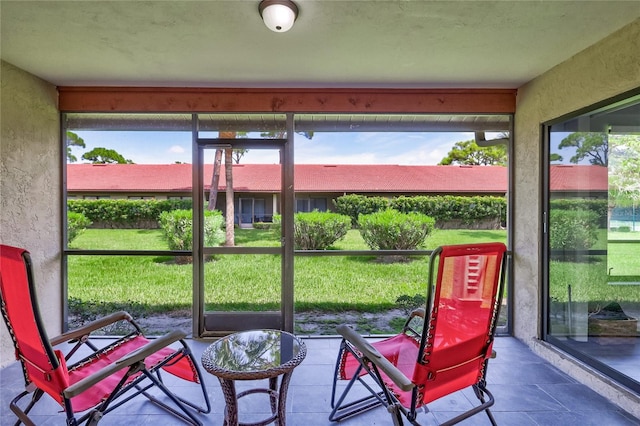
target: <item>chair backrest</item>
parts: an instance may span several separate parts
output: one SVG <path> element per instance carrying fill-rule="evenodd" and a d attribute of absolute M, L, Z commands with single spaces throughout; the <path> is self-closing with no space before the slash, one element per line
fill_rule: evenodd
<path fill-rule="evenodd" d="M 25 249 L 4 245 L 0 245 L 0 306 L 3 318 L 14 343 L 16 357 L 22 364 L 26 385 L 33 384 L 53 396 L 56 400 L 61 401 L 61 391 L 68 386 L 68 377 L 64 360 L 58 351 L 54 351 L 50 343 L 40 315 L 33 278 L 31 262 L 29 254 Z"/>
<path fill-rule="evenodd" d="M 505 260 L 506 246 L 500 242 L 463 245 L 443 246 L 433 252 L 430 263 L 428 305 L 430 312 L 426 317 L 420 352 L 419 366 L 415 371 L 414 382 L 424 386 L 423 403 L 427 403 L 440 397 L 472 385 L 484 378 L 485 361 L 491 354 L 495 330 L 502 298 L 505 276 Z"/>

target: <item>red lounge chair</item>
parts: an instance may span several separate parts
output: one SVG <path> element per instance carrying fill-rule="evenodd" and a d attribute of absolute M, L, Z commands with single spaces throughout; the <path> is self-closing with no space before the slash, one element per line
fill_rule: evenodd
<path fill-rule="evenodd" d="M 492 346 L 504 287 L 506 246 L 500 242 L 469 245 L 445 246 L 435 249 L 430 260 L 427 299 L 428 316 L 423 309 L 414 310 L 400 334 L 374 343 L 369 343 L 345 324 L 338 327 L 338 331 L 343 337 L 336 365 L 336 374 L 333 384 L 331 421 L 338 421 L 383 404 L 391 414 L 395 425 L 403 425 L 403 415 L 411 424 L 417 424 L 417 413 L 421 407 L 435 400 L 471 386 L 479 402 L 476 406 L 443 424 L 452 425 L 484 410 L 492 424 L 496 424 L 489 407 L 494 404 L 494 397 L 486 388 L 486 374 L 488 361 L 493 355 Z M 346 398 L 357 381 L 365 386 L 371 395 L 359 399 Z M 336 401 L 338 380 L 348 380 L 346 387 Z"/>
<path fill-rule="evenodd" d="M 119 312 L 92 322 L 80 328 L 49 339 L 39 312 L 29 253 L 23 249 L 0 244 L 0 299 L 2 314 L 15 346 L 16 357 L 22 365 L 26 389 L 11 401 L 10 408 L 20 418 L 17 423 L 34 424 L 28 416 L 29 412 L 45 393 L 49 395 L 61 405 L 66 414 L 68 426 L 75 425 L 85 422 L 89 425 L 97 424 L 103 415 L 135 397 L 142 395 L 190 424 L 202 425 L 195 412 L 209 413 L 210 403 L 198 366 L 180 332 L 173 332 L 152 340 L 145 338 L 140 329 L 127 312 Z M 176 395 L 166 386 L 161 375 L 162 370 L 182 379 L 198 384 L 203 393 L 204 408 Z M 96 347 L 90 339 L 91 333 L 119 321 L 129 323 L 132 332 L 101 348 Z M 167 397 L 160 399 L 148 391 L 155 386 Z M 19 401 L 31 393 L 31 399 L 24 409 L 19 406 Z M 65 353 L 55 347 L 64 343 L 71 349 Z M 166 399 L 171 400 L 172 406 L 165 403 Z"/>

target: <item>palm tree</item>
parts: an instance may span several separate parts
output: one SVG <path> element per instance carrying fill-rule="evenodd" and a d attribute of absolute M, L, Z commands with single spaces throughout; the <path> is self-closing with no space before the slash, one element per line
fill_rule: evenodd
<path fill-rule="evenodd" d="M 217 195 L 218 191 L 220 170 L 221 164 L 222 154 L 223 150 L 219 149 L 216 149 L 214 160 L 214 164 L 210 189 L 209 195 L 208 210 L 215 210 L 217 201 Z"/>
<path fill-rule="evenodd" d="M 225 159 L 226 198 L 226 239 L 225 246 L 235 246 L 234 219 L 235 214 L 234 203 L 233 176 L 233 149 L 224 149 Z M 216 149 L 214 160 L 213 171 L 209 197 L 208 209 L 213 211 L 216 207 L 222 154 L 223 149 Z M 235 139 L 238 132 L 230 131 L 219 131 L 219 139 Z"/>
<path fill-rule="evenodd" d="M 225 167 L 226 189 L 226 240 L 225 245 L 232 247 L 235 245 L 235 234 L 234 229 L 235 223 L 234 218 L 235 214 L 234 207 L 233 171 L 233 159 L 232 157 L 233 151 L 230 147 L 225 150 Z"/>

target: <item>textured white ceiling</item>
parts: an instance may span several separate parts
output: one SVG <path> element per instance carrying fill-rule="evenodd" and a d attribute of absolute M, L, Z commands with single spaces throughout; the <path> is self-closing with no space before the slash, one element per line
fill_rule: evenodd
<path fill-rule="evenodd" d="M 248 87 L 340 87 L 435 88 L 440 87 L 489 88 L 516 88 L 640 17 L 640 1 L 387 1 L 297 0 L 301 15 L 288 33 L 273 33 L 263 25 L 258 12 L 258 0 L 203 1 L 14 1 L 0 0 L 1 59 L 57 85 Z"/>

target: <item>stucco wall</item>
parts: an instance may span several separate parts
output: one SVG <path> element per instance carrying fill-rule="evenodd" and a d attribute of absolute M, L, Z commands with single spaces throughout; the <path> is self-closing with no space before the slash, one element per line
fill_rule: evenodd
<path fill-rule="evenodd" d="M 52 336 L 58 334 L 61 330 L 60 222 L 61 176 L 59 138 L 59 115 L 57 109 L 57 92 L 54 86 L 2 61 L 0 77 L 1 86 L 0 99 L 0 243 L 28 248 L 31 253 L 34 265 L 34 277 L 37 284 L 42 314 L 46 321 L 47 330 Z M 0 367 L 15 360 L 11 341 L 4 324 L 0 328 Z"/>
<path fill-rule="evenodd" d="M 514 332 L 516 336 L 565 371 L 603 393 L 633 414 L 640 418 L 640 400 L 622 390 L 606 384 L 606 380 L 588 372 L 537 340 L 540 336 L 539 319 L 541 303 L 540 294 L 541 278 L 539 273 L 541 234 L 539 209 L 532 209 L 531 206 L 540 205 L 541 193 L 540 176 L 541 164 L 541 124 L 571 112 L 633 89 L 640 87 L 640 19 L 548 71 L 518 90 L 514 140 L 515 172 L 514 217 L 514 277 L 515 281 Z"/>

